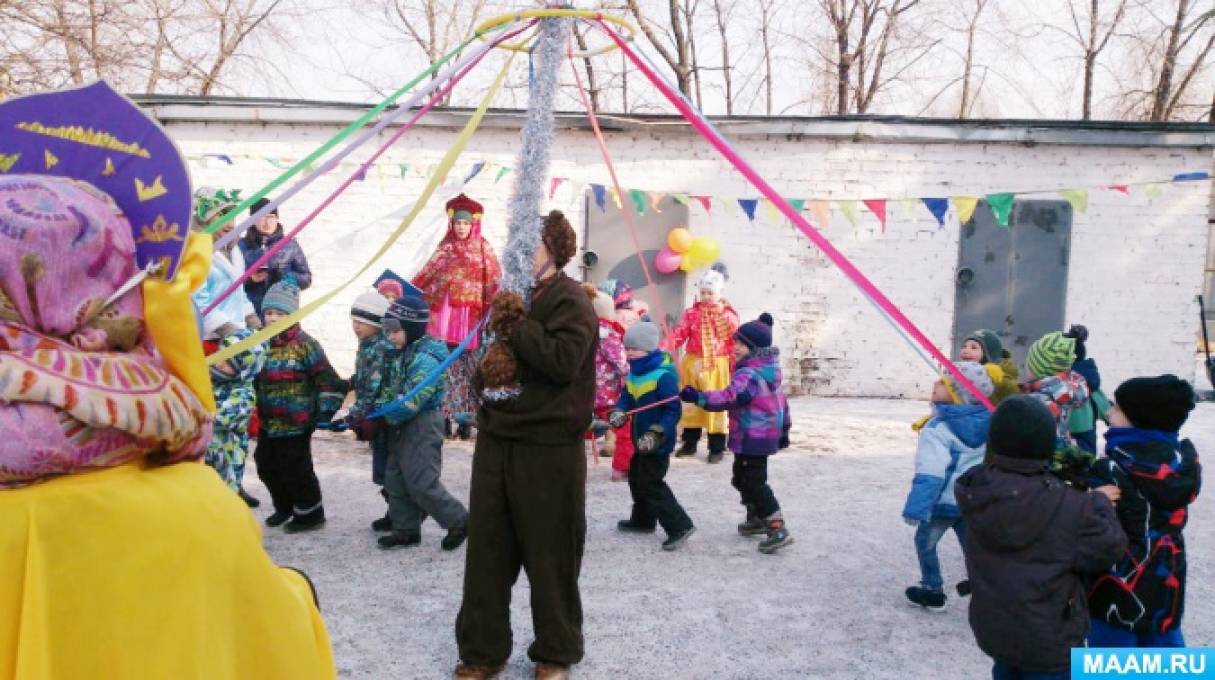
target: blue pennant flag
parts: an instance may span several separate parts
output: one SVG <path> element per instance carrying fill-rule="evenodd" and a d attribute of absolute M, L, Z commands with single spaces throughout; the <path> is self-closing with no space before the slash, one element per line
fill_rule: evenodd
<path fill-rule="evenodd" d="M 479 174 L 486 165 L 484 160 L 473 165 L 471 169 L 464 179 L 462 183 L 466 184 Z"/>
<path fill-rule="evenodd" d="M 1193 172 L 1178 174 L 1173 177 L 1172 182 L 1192 181 L 1203 180 L 1210 178 L 1210 173 L 1203 171 L 1199 171 L 1197 172 Z"/>
<path fill-rule="evenodd" d="M 750 221 L 754 221 L 756 209 L 758 204 L 758 199 L 738 199 L 739 204 L 748 217 Z"/>
<path fill-rule="evenodd" d="M 604 213 L 606 210 L 606 186 L 599 184 L 590 184 L 597 207 Z"/>
<path fill-rule="evenodd" d="M 933 198 L 927 197 L 921 199 L 924 204 L 936 219 L 939 226 L 943 228 L 945 216 L 949 208 L 949 198 Z"/>

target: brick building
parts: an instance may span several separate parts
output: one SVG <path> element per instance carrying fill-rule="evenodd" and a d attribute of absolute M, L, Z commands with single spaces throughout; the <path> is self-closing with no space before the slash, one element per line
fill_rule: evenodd
<path fill-rule="evenodd" d="M 997 328 L 1018 355 L 1040 331 L 1080 322 L 1091 328 L 1090 350 L 1111 382 L 1137 374 L 1171 372 L 1193 377 L 1197 325 L 1195 297 L 1203 288 L 1212 193 L 1209 181 L 1166 182 L 1181 172 L 1211 172 L 1215 126 L 1052 121 L 953 121 L 875 117 L 844 118 L 728 118 L 715 123 L 772 184 L 787 197 L 834 202 L 823 233 L 947 353 L 974 324 Z M 626 195 L 644 252 L 652 255 L 675 224 L 718 240 L 732 276 L 726 295 L 746 318 L 773 312 L 790 386 L 796 393 L 922 398 L 934 376 L 867 301 L 792 225 L 761 206 L 750 221 L 736 202 L 759 194 L 682 121 L 666 116 L 611 116 L 602 122 L 624 188 L 650 191 L 644 216 Z M 140 103 L 164 124 L 189 159 L 195 185 L 257 190 L 359 115 L 362 108 L 337 104 L 251 99 L 143 97 Z M 345 282 L 384 243 L 425 185 L 427 171 L 447 150 L 468 112 L 447 109 L 427 115 L 299 237 L 315 273 L 313 293 Z M 486 204 L 485 235 L 499 248 L 505 239 L 505 214 L 519 142 L 520 111 L 491 112 L 435 198 L 381 262 L 304 324 L 325 345 L 339 369 L 350 370 L 356 345 L 347 320 L 348 303 L 386 266 L 409 276 L 423 263 L 445 228 L 442 204 L 476 163 L 487 163 L 462 190 Z M 561 114 L 550 177 L 561 178 L 549 206 L 565 210 L 599 261 L 585 273 L 595 281 L 613 275 L 646 285 L 621 211 L 609 199 L 601 212 L 587 186 L 611 182 L 583 115 Z M 951 212 L 942 227 L 918 199 L 1034 191 L 1018 198 L 1008 230 L 998 227 L 986 202 L 964 226 Z M 291 228 L 355 169 L 348 164 L 325 176 L 281 209 L 283 222 Z M 671 316 L 693 292 L 684 275 L 656 276 L 657 284 L 642 294 Z M 888 198 L 886 227 L 861 206 L 853 226 L 840 200 Z M 1083 210 L 1054 190 L 1087 188 Z M 346 160 L 361 163 L 375 150 L 371 143 Z M 673 201 L 679 195 L 711 197 L 709 210 L 700 200 Z M 1133 185 L 1161 181 L 1157 188 Z M 1126 193 L 1109 185 L 1131 185 Z"/>

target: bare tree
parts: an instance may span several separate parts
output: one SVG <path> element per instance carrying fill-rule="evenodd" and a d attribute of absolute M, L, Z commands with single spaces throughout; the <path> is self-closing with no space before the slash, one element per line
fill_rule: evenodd
<path fill-rule="evenodd" d="M 1215 42 L 1215 31 L 1206 30 L 1207 40 L 1188 67 L 1182 65 L 1180 80 L 1174 85 L 1175 73 L 1178 69 L 1178 58 L 1196 36 L 1201 41 L 1201 30 L 1214 20 L 1215 16 L 1210 11 L 1187 25 L 1188 14 L 1192 7 L 1190 0 L 1177 0 L 1174 19 L 1167 33 L 1167 45 L 1159 61 L 1155 88 L 1152 93 L 1152 104 L 1148 119 L 1154 121 L 1168 120 L 1173 114 L 1195 75 L 1203 68 Z"/>
<path fill-rule="evenodd" d="M 760 18 L 760 29 L 765 91 L 765 115 L 772 115 L 773 109 L 773 82 L 772 59 L 771 24 L 777 0 L 759 0 Z"/>
<path fill-rule="evenodd" d="M 1070 26 L 1062 27 L 1047 24 L 1047 28 L 1059 31 L 1080 49 L 1083 70 L 1082 120 L 1091 120 L 1095 71 L 1098 58 L 1116 32 L 1126 15 L 1127 0 L 1115 0 L 1113 11 L 1103 19 L 1099 0 L 1068 0 L 1067 5 Z"/>
<path fill-rule="evenodd" d="M 686 25 L 687 19 L 683 9 L 686 0 L 667 0 L 667 9 L 669 13 L 669 34 L 673 43 L 673 50 L 659 35 L 660 29 L 656 29 L 655 24 L 647 18 L 636 0 L 627 0 L 627 7 L 636 19 L 643 33 L 662 58 L 674 72 L 678 89 L 688 98 L 692 98 L 693 74 L 696 68 L 691 56 L 689 36 Z"/>
<path fill-rule="evenodd" d="M 591 58 L 588 57 L 583 59 L 587 80 L 586 86 L 592 110 L 596 112 L 600 111 L 599 90 L 596 83 L 594 67 Z M 583 31 L 576 25 L 573 32 L 575 40 L 579 49 L 585 53 L 588 49 L 588 45 Z"/>
<path fill-rule="evenodd" d="M 1174 0 L 1168 4 L 1169 12 L 1163 15 L 1156 11 L 1159 3 L 1139 2 L 1132 6 L 1138 11 L 1123 37 L 1128 46 L 1122 57 L 1128 62 L 1119 80 L 1115 96 L 1120 106 L 1119 113 L 1128 118 L 1156 121 L 1210 117 L 1210 107 L 1205 89 L 1211 87 L 1211 79 L 1204 77 L 1209 70 L 1211 53 L 1215 44 L 1215 11 L 1196 12 L 1192 0 Z"/>
<path fill-rule="evenodd" d="M 731 62 L 727 28 L 734 5 L 733 1 L 723 4 L 722 0 L 714 0 L 713 4 L 717 27 L 722 50 L 722 63 L 721 70 L 724 82 L 725 110 L 727 115 L 734 115 L 734 95 L 732 79 L 733 66 Z"/>

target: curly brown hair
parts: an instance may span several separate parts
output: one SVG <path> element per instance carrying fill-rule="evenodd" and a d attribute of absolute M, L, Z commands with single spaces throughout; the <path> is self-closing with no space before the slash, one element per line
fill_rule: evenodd
<path fill-rule="evenodd" d="M 577 238 L 574 229 L 561 211 L 553 209 L 544 219 L 544 226 L 542 234 L 542 241 L 552 258 L 555 266 L 558 270 L 563 269 L 573 258 L 577 250 Z"/>

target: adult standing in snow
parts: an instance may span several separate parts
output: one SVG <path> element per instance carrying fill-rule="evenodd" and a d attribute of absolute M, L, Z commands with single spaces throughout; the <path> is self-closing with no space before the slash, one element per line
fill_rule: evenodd
<path fill-rule="evenodd" d="M 527 653 L 537 665 L 536 678 L 561 678 L 583 657 L 582 610 L 578 583 L 586 531 L 585 506 L 586 462 L 582 439 L 591 421 L 596 384 L 594 363 L 598 340 L 597 316 L 582 286 L 561 271 L 576 253 L 576 233 L 559 210 L 545 217 L 543 234 L 534 259 L 536 283 L 530 308 L 525 311 L 520 296 L 503 292 L 494 300 L 495 318 L 517 319 L 503 339 L 515 356 L 521 392 L 511 400 L 483 402 L 478 412 L 479 433 L 472 468 L 469 533 L 462 607 L 455 627 L 461 662 L 456 671 L 456 678 L 490 678 L 500 671 L 510 656 L 512 645 L 510 618 L 511 590 L 523 568 L 530 584 L 535 640 Z M 473 380 L 479 390 L 487 368 L 483 363 Z"/>
<path fill-rule="evenodd" d="M 250 275 L 244 284 L 244 291 L 260 317 L 263 298 L 272 285 L 288 277 L 294 279 L 296 288 L 302 291 L 311 286 L 312 276 L 307 260 L 298 242 L 292 239 L 267 262 Z M 240 250 L 246 266 L 251 266 L 285 237 L 276 207 L 258 219 L 240 241 Z M 263 198 L 254 203 L 250 209 L 250 214 L 255 214 L 270 202 Z"/>
<path fill-rule="evenodd" d="M 491 246 L 481 235 L 482 205 L 461 193 L 446 204 L 449 223 L 447 234 L 412 283 L 422 290 L 430 311 L 430 324 L 426 332 L 453 348 L 477 327 L 498 288 L 502 270 Z M 453 421 L 459 414 L 470 414 L 476 410 L 476 401 L 472 381 L 478 359 L 479 337 L 474 337 L 463 354 L 452 364 L 447 374 L 447 391 L 443 406 L 449 437 Z M 457 434 L 462 439 L 469 439 L 472 425 L 464 422 L 458 426 Z"/>

